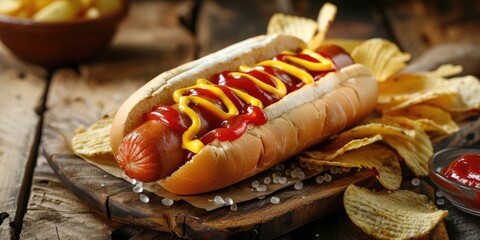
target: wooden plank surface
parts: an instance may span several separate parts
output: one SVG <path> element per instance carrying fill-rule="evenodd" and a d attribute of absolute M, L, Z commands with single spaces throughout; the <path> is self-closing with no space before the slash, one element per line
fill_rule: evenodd
<path fill-rule="evenodd" d="M 177 11 L 185 2 L 163 2 L 143 1 L 132 5 L 130 14 L 117 34 L 114 43 L 108 50 L 77 69 L 59 69 L 53 74 L 46 105 L 44 132 L 42 143 L 45 148 L 52 147 L 57 149 L 59 153 L 68 152 L 62 139 L 56 142 L 50 140 L 49 135 L 58 134 L 54 129 L 67 129 L 72 130 L 83 124 L 89 124 L 96 119 L 115 110 L 133 91 L 161 72 L 191 60 L 193 56 L 193 39 L 189 32 L 180 25 Z M 102 214 L 98 214 L 90 207 L 76 198 L 69 190 L 65 189 L 46 162 L 40 160 L 35 172 L 31 198 L 25 218 L 21 237 L 27 239 L 37 237 L 41 239 L 53 237 L 59 239 L 84 238 L 103 239 L 112 236 L 128 236 L 145 235 L 145 229 L 132 229 L 107 219 L 105 207 Z M 109 183 L 107 178 L 102 174 L 95 179 L 85 178 L 85 183 L 96 183 L 89 185 L 91 194 L 96 194 L 98 188 L 109 188 L 108 194 L 100 194 L 95 196 L 98 201 L 105 203 L 110 194 L 123 188 Z M 69 165 L 70 169 L 76 170 L 74 165 Z"/>
<path fill-rule="evenodd" d="M 34 166 L 32 165 L 35 159 L 40 131 L 40 124 L 41 120 L 39 114 L 43 104 L 43 95 L 46 89 L 47 81 L 29 72 L 24 72 L 11 68 L 12 64 L 16 62 L 4 50 L 0 59 L 0 123 L 0 166 L 0 238 L 6 238 L 15 236 L 14 230 L 15 220 L 16 219 L 17 225 L 21 224 L 21 218 L 23 209 L 27 203 L 25 199 L 29 192 L 28 185 L 23 186 L 25 175 L 28 179 Z M 26 66 L 24 70 L 29 69 Z"/>

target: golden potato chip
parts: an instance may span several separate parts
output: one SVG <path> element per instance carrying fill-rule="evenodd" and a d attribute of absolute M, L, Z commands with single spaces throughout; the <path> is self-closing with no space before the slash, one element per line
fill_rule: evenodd
<path fill-rule="evenodd" d="M 396 73 L 402 69 L 406 66 L 406 62 L 410 60 L 410 54 L 401 52 L 397 46 L 391 42 L 386 40 L 377 38 L 368 40 L 358 46 L 352 51 L 351 55 L 355 62 L 364 64 L 370 71 L 375 78 L 380 82 L 385 81 L 389 77 Z"/>
<path fill-rule="evenodd" d="M 11 15 L 13 15 L 17 13 L 22 8 L 22 4 L 20 1 L 12 0 L 3 0 L 5 1 L 0 1 L 0 14 Z"/>
<path fill-rule="evenodd" d="M 300 17 L 281 14 L 282 13 L 277 13 L 272 16 L 268 24 L 267 30 L 267 34 L 284 33 L 282 34 L 292 35 L 301 39 L 307 43 L 310 42 L 314 35 L 317 30 L 317 26 L 314 20 L 306 18 Z"/>
<path fill-rule="evenodd" d="M 346 52 L 351 53 L 355 47 L 356 47 L 364 42 L 365 42 L 365 40 L 351 39 L 326 39 L 320 44 L 323 45 L 336 45 L 342 47 Z"/>
<path fill-rule="evenodd" d="M 378 134 L 382 135 L 382 141 L 395 149 L 404 160 L 406 164 L 413 172 L 416 176 L 426 176 L 428 173 L 428 162 L 433 153 L 433 149 L 432 144 L 427 134 L 419 130 L 413 129 L 403 129 L 399 127 L 381 123 L 370 123 L 365 125 L 361 125 L 340 133 L 336 138 L 345 139 L 356 139 L 371 136 Z"/>
<path fill-rule="evenodd" d="M 407 126 L 410 128 L 420 128 L 427 132 L 431 132 L 435 133 L 439 132 L 443 134 L 451 134 L 458 131 L 459 127 L 451 117 L 449 113 L 437 107 L 430 105 L 422 104 L 407 107 L 396 111 L 385 113 L 382 117 L 385 121 L 390 122 L 395 122 L 402 126 Z"/>
<path fill-rule="evenodd" d="M 355 149 L 374 143 L 374 142 L 382 140 L 382 135 L 378 134 L 370 137 L 366 137 L 359 139 L 352 139 L 354 140 L 343 138 L 335 138 L 327 145 L 323 147 L 318 151 L 306 151 L 302 152 L 302 155 L 320 160 L 331 160 L 344 153 L 351 150 Z"/>
<path fill-rule="evenodd" d="M 387 147 L 379 144 L 370 144 L 372 145 L 367 145 L 360 148 L 354 149 L 337 156 L 335 158 L 327 160 L 321 159 L 317 159 L 308 155 L 300 156 L 299 159 L 302 163 L 314 165 L 327 166 L 352 167 L 374 169 L 378 173 L 376 177 L 385 188 L 389 190 L 395 190 L 400 187 L 402 180 L 400 163 L 399 163 L 397 155 Z"/>
<path fill-rule="evenodd" d="M 460 77 L 444 80 L 445 84 L 448 84 L 450 87 L 455 88 L 458 94 L 447 95 L 443 95 L 437 98 L 429 100 L 425 103 L 436 105 L 448 111 L 453 112 L 463 112 L 475 110 L 480 110 L 480 80 L 473 76 L 463 76 L 465 77 Z"/>
<path fill-rule="evenodd" d="M 453 76 L 458 74 L 462 72 L 463 71 L 463 67 L 459 65 L 445 64 L 443 65 L 442 65 L 435 70 L 431 72 L 430 72 L 425 73 L 431 77 L 444 78 L 445 78 Z"/>
<path fill-rule="evenodd" d="M 427 234 L 444 218 L 448 215 L 448 211 L 442 210 L 438 210 L 434 204 L 429 200 L 427 196 L 418 194 L 407 190 L 399 190 L 392 192 L 376 192 L 360 187 L 350 185 L 346 190 L 344 194 L 344 204 L 345 210 L 351 221 L 367 234 L 373 237 L 381 239 L 404 239 L 417 238 Z"/>
<path fill-rule="evenodd" d="M 394 111 L 409 106 L 445 96 L 456 95 L 458 91 L 456 87 L 447 80 L 442 78 L 433 77 L 423 74 L 398 74 L 388 78 L 387 80 L 378 84 L 379 92 L 377 108 L 383 112 Z"/>
<path fill-rule="evenodd" d="M 336 5 L 328 2 L 324 4 L 320 10 L 317 18 L 318 30 L 317 34 L 308 43 L 308 47 L 311 49 L 315 49 L 319 47 L 322 43 L 324 40 L 330 26 L 333 22 L 335 19 L 337 13 L 337 9 Z"/>
<path fill-rule="evenodd" d="M 110 132 L 113 119 L 113 116 L 109 116 L 104 118 L 97 121 L 86 130 L 82 128 L 78 129 L 75 136 L 72 139 L 72 146 L 75 154 L 81 155 L 87 157 L 93 157 L 97 156 L 102 155 L 112 154 L 110 143 Z"/>

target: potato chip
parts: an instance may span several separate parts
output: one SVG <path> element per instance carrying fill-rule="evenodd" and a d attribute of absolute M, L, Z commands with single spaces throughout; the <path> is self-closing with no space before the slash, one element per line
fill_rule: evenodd
<path fill-rule="evenodd" d="M 346 190 L 344 194 L 344 204 L 345 210 L 351 221 L 367 234 L 373 237 L 381 239 L 404 239 L 417 238 L 427 234 L 444 218 L 448 215 L 448 211 L 442 210 L 438 210 L 434 204 L 429 200 L 427 196 L 418 194 L 407 190 L 399 190 L 392 192 L 376 192 L 360 187 L 350 185 Z"/>
<path fill-rule="evenodd" d="M 463 67 L 459 65 L 445 64 L 443 65 L 442 65 L 435 70 L 431 72 L 427 72 L 426 74 L 431 77 L 444 78 L 450 77 L 458 74 L 462 72 L 463 71 Z"/>
<path fill-rule="evenodd" d="M 97 121 L 86 130 L 82 128 L 78 129 L 75 136 L 72 139 L 72 146 L 75 154 L 81 155 L 87 157 L 93 157 L 103 155 L 111 155 L 112 153 L 110 145 L 110 132 L 113 120 L 113 116 L 108 116 L 104 118 Z"/>
<path fill-rule="evenodd" d="M 406 164 L 413 172 L 416 176 L 426 176 L 428 173 L 428 162 L 433 153 L 433 149 L 432 144 L 427 134 L 417 129 L 406 129 L 382 123 L 369 123 L 371 124 L 361 125 L 340 133 L 336 138 L 345 139 L 354 139 L 372 136 L 378 134 L 382 135 L 382 141 L 396 150 L 400 156 L 404 159 Z"/>
<path fill-rule="evenodd" d="M 448 111 L 453 112 L 463 112 L 475 110 L 480 110 L 480 80 L 473 76 L 463 76 L 465 77 L 460 77 L 444 80 L 445 84 L 448 84 L 450 87 L 455 88 L 458 94 L 447 95 L 443 95 L 437 98 L 429 100 L 426 103 L 438 106 Z"/>
<path fill-rule="evenodd" d="M 286 15 L 279 13 L 272 16 L 268 24 L 267 30 L 267 34 L 271 34 L 280 33 L 290 35 L 292 35 L 301 39 L 307 43 L 310 42 L 314 35 L 317 30 L 317 26 L 314 20 L 306 18 L 294 16 Z"/>
<path fill-rule="evenodd" d="M 336 5 L 326 2 L 322 7 L 319 12 L 317 19 L 318 28 L 318 32 L 308 43 L 308 47 L 311 49 L 315 49 L 319 47 L 322 43 L 324 40 L 330 26 L 333 22 L 335 19 L 337 13 L 337 9 Z"/>
<path fill-rule="evenodd" d="M 359 139 L 353 139 L 337 138 L 333 139 L 330 143 L 318 151 L 306 151 L 302 152 L 302 155 L 320 160 L 332 160 L 338 156 L 343 154 L 347 151 L 353 150 L 373 143 L 382 140 L 382 135 L 378 134 L 370 137 L 366 137 Z"/>
<path fill-rule="evenodd" d="M 375 78 L 380 82 L 385 81 L 389 77 L 396 73 L 402 69 L 406 66 L 406 62 L 410 60 L 410 54 L 401 52 L 397 46 L 391 42 L 381 39 L 376 38 L 368 40 L 358 46 L 352 51 L 351 55 L 355 62 L 364 64 L 370 71 Z"/>
<path fill-rule="evenodd" d="M 420 128 L 427 132 L 435 133 L 439 133 L 448 135 L 458 131 L 459 127 L 451 117 L 449 113 L 443 110 L 438 107 L 422 104 L 418 104 L 420 105 L 415 105 L 392 112 L 388 112 L 381 117 L 388 122 L 395 122 L 402 126 L 407 126 L 410 128 Z"/>
<path fill-rule="evenodd" d="M 365 40 L 355 39 L 326 39 L 320 44 L 323 45 L 336 45 L 342 47 L 346 52 L 351 53 L 355 47 L 356 48 L 359 45 L 366 41 Z"/>
<path fill-rule="evenodd" d="M 3 0 L 5 1 L 0 1 L 0 14 L 11 15 L 13 15 L 17 13 L 22 8 L 22 4 L 20 1 L 12 0 Z"/>
<path fill-rule="evenodd" d="M 377 108 L 383 112 L 393 111 L 430 100 L 446 96 L 456 95 L 458 92 L 457 87 L 452 84 L 447 80 L 442 78 L 433 77 L 423 74 L 408 74 L 398 74 L 388 78 L 387 80 L 378 84 L 379 88 L 379 92 Z"/>
<path fill-rule="evenodd" d="M 385 188 L 389 190 L 395 190 L 400 187 L 402 180 L 400 163 L 399 163 L 397 155 L 387 147 L 379 144 L 372 144 L 351 150 L 335 157 L 335 158 L 327 160 L 313 158 L 307 155 L 298 157 L 302 163 L 314 165 L 327 166 L 352 167 L 374 169 L 378 173 L 376 177 Z"/>

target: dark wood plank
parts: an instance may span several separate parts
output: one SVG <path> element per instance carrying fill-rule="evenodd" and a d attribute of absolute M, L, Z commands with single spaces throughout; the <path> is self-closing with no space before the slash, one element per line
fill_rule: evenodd
<path fill-rule="evenodd" d="M 100 55 L 76 69 L 59 69 L 53 74 L 47 99 L 42 140 L 42 149 L 49 158 L 53 152 L 57 154 L 70 153 L 62 137 L 55 139 L 50 136 L 60 136 L 58 130 L 73 130 L 81 125 L 89 124 L 100 117 L 113 111 L 136 89 L 160 73 L 193 59 L 193 39 L 190 33 L 180 25 L 177 9 L 182 8 L 185 1 L 174 2 L 164 1 L 142 1 L 132 3 L 130 15 L 121 26 L 112 46 Z M 111 177 L 85 166 L 80 168 L 71 161 L 62 161 L 55 157 L 51 164 L 57 172 L 87 170 L 83 176 L 71 176 L 76 179 L 97 174 L 95 178 L 83 178 L 82 185 L 87 188 L 91 198 L 97 202 L 81 203 L 71 192 L 87 192 L 79 189 L 66 189 L 52 172 L 43 173 L 48 166 L 44 163 L 39 165 L 35 172 L 31 198 L 21 235 L 27 238 L 36 237 L 39 232 L 46 234 L 39 238 L 54 236 L 58 238 L 97 238 L 104 239 L 113 236 L 134 236 L 145 233 L 144 228 L 137 231 L 130 231 L 131 228 L 108 220 L 106 205 L 109 195 L 126 188 L 125 182 L 118 185 L 110 184 Z M 107 192 L 100 191 L 108 188 Z M 103 213 L 97 215 L 95 211 Z"/>
<path fill-rule="evenodd" d="M 324 3 L 323 1 L 310 1 L 306 0 L 294 1 L 283 0 L 269 1 L 258 1 L 252 0 L 242 1 L 242 5 L 235 1 L 205 0 L 199 13 L 197 31 L 199 50 L 199 55 L 202 56 L 220 49 L 232 44 L 248 38 L 266 33 L 268 21 L 273 14 L 279 12 L 307 17 L 316 20 L 318 15 L 318 11 Z M 337 19 L 331 27 L 326 37 L 334 38 L 365 39 L 375 37 L 379 37 L 390 39 L 389 31 L 385 30 L 385 23 L 379 11 L 379 7 L 370 1 L 363 0 L 361 1 L 339 1 L 340 6 L 338 12 Z"/>
<path fill-rule="evenodd" d="M 28 179 L 28 173 L 33 167 L 32 163 L 36 154 L 36 144 L 38 144 L 40 118 L 37 111 L 41 108 L 43 101 L 43 96 L 46 90 L 46 80 L 40 78 L 28 72 L 25 72 L 14 69 L 11 64 L 12 58 L 7 54 L 1 52 L 0 59 L 0 168 L 0 236 L 14 236 L 13 228 L 15 219 L 21 219 L 23 213 L 21 209 L 26 205 L 27 195 L 29 190 L 27 186 L 22 187 L 25 177 Z"/>
<path fill-rule="evenodd" d="M 478 31 L 480 27 L 480 5 L 478 1 L 460 0 L 461 1 L 453 0 L 438 1 L 432 0 L 420 1 L 408 0 L 406 1 L 383 1 L 385 8 L 385 12 L 394 35 L 397 41 L 404 50 L 409 52 L 416 58 L 429 48 L 442 43 L 467 43 L 480 44 L 480 35 Z"/>

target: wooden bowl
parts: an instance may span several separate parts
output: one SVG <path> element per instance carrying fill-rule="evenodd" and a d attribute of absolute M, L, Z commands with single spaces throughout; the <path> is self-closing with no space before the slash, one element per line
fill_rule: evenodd
<path fill-rule="evenodd" d="M 117 29 L 120 22 L 127 14 L 129 5 L 128 1 L 124 1 L 122 8 L 110 14 L 102 16 L 97 19 L 89 20 L 77 20 L 62 22 L 36 22 L 26 19 L 22 19 L 5 16 L 0 16 L 0 39 L 9 50 L 19 58 L 25 61 L 49 68 L 71 65 L 76 64 L 94 55 L 108 46 Z"/>

